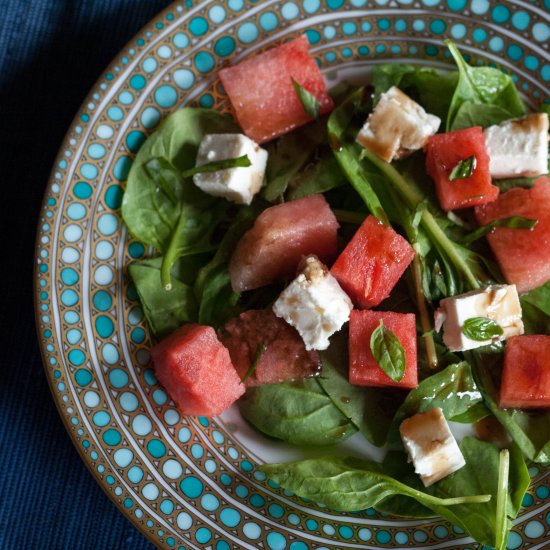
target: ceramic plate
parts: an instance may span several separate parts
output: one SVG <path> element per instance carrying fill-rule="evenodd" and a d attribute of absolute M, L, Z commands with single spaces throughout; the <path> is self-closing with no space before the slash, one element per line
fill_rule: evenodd
<path fill-rule="evenodd" d="M 398 521 L 370 510 L 354 514 L 338 514 L 298 498 L 266 481 L 257 464 L 289 455 L 284 445 L 271 444 L 249 430 L 234 410 L 217 419 L 182 417 L 158 382 L 149 363 L 150 336 L 135 291 L 127 276 L 127 265 L 151 253 L 129 236 L 120 219 L 121 198 L 131 162 L 143 141 L 171 111 L 188 104 L 227 110 L 228 103 L 216 76 L 219 68 L 301 33 L 307 33 L 313 54 L 330 84 L 346 78 L 365 80 L 372 65 L 393 60 L 444 68 L 451 62 L 441 40 L 451 36 L 473 64 L 496 64 L 513 74 L 528 103 L 534 106 L 549 95 L 548 2 L 492 2 L 485 0 L 413 0 L 368 2 L 363 0 L 246 1 L 241 0 L 187 1 L 171 5 L 143 29 L 106 70 L 86 100 L 66 136 L 47 187 L 38 230 L 35 279 L 38 332 L 46 371 L 59 411 L 74 442 L 92 474 L 126 516 L 158 546 L 172 548 L 267 548 L 271 549 L 436 547 L 460 549 L 478 547 L 462 531 L 443 521 Z M 549 545 L 550 503 L 547 472 L 535 466 L 531 470 L 533 482 L 507 548 L 541 548 Z"/>

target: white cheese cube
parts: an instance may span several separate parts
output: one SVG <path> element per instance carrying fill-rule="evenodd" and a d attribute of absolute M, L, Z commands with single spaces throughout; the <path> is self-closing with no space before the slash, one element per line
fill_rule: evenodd
<path fill-rule="evenodd" d="M 548 156 L 548 136 L 549 126 L 548 115 L 544 113 L 535 113 L 516 119 L 505 121 L 498 125 L 488 127 L 484 132 L 487 153 L 490 158 L 490 174 L 494 179 L 503 178 L 537 176 L 548 172 L 547 160 Z"/>
<path fill-rule="evenodd" d="M 195 185 L 205 192 L 211 195 L 221 197 L 238 204 L 250 204 L 254 196 L 262 187 L 267 160 L 268 153 L 252 140 L 241 134 L 206 134 L 202 140 L 197 154 L 196 165 L 200 166 L 215 161 L 236 158 L 247 155 L 251 163 L 249 167 L 239 167 L 212 172 L 195 174 L 193 178 Z"/>
<path fill-rule="evenodd" d="M 378 156 L 387 162 L 405 157 L 416 150 L 423 148 L 428 138 L 437 132 L 441 122 L 438 117 L 427 113 L 422 107 L 397 88 L 393 86 L 381 96 L 373 112 L 371 113 L 356 139 L 362 146 L 369 149 Z"/>
<path fill-rule="evenodd" d="M 296 328 L 303 340 L 307 350 L 323 350 L 328 348 L 330 336 L 341 328 L 343 324 L 349 320 L 350 313 L 353 308 L 351 300 L 341 288 L 336 280 L 328 271 L 325 265 L 314 256 L 310 256 L 302 260 L 298 275 L 280 295 L 273 306 L 274 313 Z"/>
<path fill-rule="evenodd" d="M 465 465 L 465 461 L 456 441 L 450 430 L 441 408 L 433 408 L 423 413 L 419 413 L 403 421 L 399 427 L 402 440 L 410 458 L 425 487 L 429 486 L 440 480 L 461 468 Z"/>
<path fill-rule="evenodd" d="M 497 340 L 503 340 L 512 336 L 523 334 L 524 330 L 522 319 L 522 312 L 517 290 L 515 285 L 494 285 L 483 289 L 452 297 L 441 300 L 439 309 L 435 313 L 435 328 L 437 332 L 443 327 L 443 340 L 446 346 L 452 351 L 464 351 L 487 345 Z M 478 341 L 468 338 L 463 331 L 465 320 L 476 317 L 486 317 L 496 322 L 503 330 L 503 335 L 492 340 Z"/>

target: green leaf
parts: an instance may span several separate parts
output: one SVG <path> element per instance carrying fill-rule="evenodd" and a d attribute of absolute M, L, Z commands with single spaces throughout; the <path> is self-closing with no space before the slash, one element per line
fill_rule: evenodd
<path fill-rule="evenodd" d="M 266 345 L 262 342 L 260 342 L 257 347 L 253 361 L 250 367 L 243 376 L 242 381 L 243 383 L 253 374 L 256 369 L 259 362 L 263 354 L 267 350 Z"/>
<path fill-rule="evenodd" d="M 421 381 L 417 388 L 411 390 L 393 418 L 388 438 L 390 444 L 400 440 L 399 427 L 402 421 L 409 417 L 436 407 L 441 408 L 445 417 L 449 420 L 455 420 L 464 415 L 483 402 L 482 396 L 474 380 L 469 363 L 464 361 L 459 363 L 449 365 L 445 369 L 430 376 Z M 487 409 L 477 409 L 476 421 L 490 413 Z"/>
<path fill-rule="evenodd" d="M 504 332 L 501 326 L 493 320 L 486 317 L 475 317 L 466 319 L 463 325 L 462 331 L 466 337 L 472 340 L 481 342 L 502 336 Z"/>
<path fill-rule="evenodd" d="M 370 348 L 375 360 L 383 371 L 393 380 L 397 382 L 401 381 L 405 373 L 406 361 L 404 349 L 396 335 L 389 329 L 385 327 L 381 318 L 379 326 L 373 332 L 370 339 Z"/>
<path fill-rule="evenodd" d="M 142 242 L 155 248 L 163 253 L 167 250 L 180 219 L 182 204 L 191 202 L 198 207 L 201 203 L 206 210 L 214 198 L 206 196 L 189 181 L 182 180 L 181 173 L 194 166 L 198 148 L 204 135 L 208 133 L 226 133 L 239 132 L 238 128 L 230 118 L 208 109 L 184 108 L 176 111 L 166 118 L 161 127 L 148 138 L 140 149 L 132 165 L 128 178 L 122 204 L 122 215 L 131 234 Z M 160 158 L 166 160 L 158 165 L 149 162 Z"/>
<path fill-rule="evenodd" d="M 326 125 L 317 122 L 303 126 L 282 136 L 276 140 L 267 144 L 268 157 L 266 169 L 266 182 L 261 192 L 262 196 L 269 202 L 281 201 L 289 185 L 301 172 L 315 155 L 317 149 L 322 142 L 326 140 Z"/>
<path fill-rule="evenodd" d="M 459 73 L 459 78 L 449 109 L 446 126 L 448 131 L 456 130 L 464 124 L 471 125 L 488 125 L 487 113 L 490 112 L 490 123 L 494 124 L 510 118 L 519 117 L 525 115 L 525 107 L 518 94 L 511 77 L 498 69 L 489 67 L 470 67 L 464 60 L 456 46 L 450 41 L 445 41 L 457 65 Z M 483 106 L 482 108 L 468 107 L 468 115 L 459 114 L 465 103 Z"/>
<path fill-rule="evenodd" d="M 342 441 L 357 432 L 357 428 L 340 411 L 322 389 L 315 378 L 310 378 L 299 382 L 264 385 L 248 388 L 245 396 L 238 401 L 240 411 L 244 418 L 260 431 L 269 436 L 297 445 L 328 445 Z"/>
<path fill-rule="evenodd" d="M 318 101 L 316 97 L 311 93 L 301 86 L 295 79 L 291 77 L 292 83 L 297 96 L 301 103 L 304 110 L 311 118 L 315 119 L 319 118 L 320 110 L 320 106 Z"/>
<path fill-rule="evenodd" d="M 374 507 L 391 514 L 408 515 L 410 509 L 413 516 L 420 517 L 439 515 L 464 529 L 480 543 L 493 547 L 502 536 L 506 537 L 511 527 L 511 519 L 515 518 L 521 505 L 521 500 L 530 482 L 527 467 L 517 447 L 513 445 L 510 450 L 509 488 L 504 509 L 506 516 L 503 524 L 495 522 L 499 489 L 500 451 L 493 445 L 468 437 L 459 445 L 467 463 L 464 467 L 428 488 L 423 488 L 418 479 L 412 476 L 404 453 L 393 457 L 395 474 L 399 479 L 386 473 L 387 469 L 372 461 L 330 456 L 285 463 L 261 465 L 260 469 L 272 480 L 301 497 L 323 503 L 333 510 L 356 511 Z M 401 478 L 412 483 L 404 483 Z M 410 507 L 411 502 L 418 504 Z"/>
<path fill-rule="evenodd" d="M 355 141 L 356 134 L 358 130 L 351 125 L 357 106 L 363 102 L 364 89 L 360 88 L 353 93 L 343 104 L 335 109 L 329 117 L 327 125 L 329 141 L 340 167 L 371 213 L 388 225 L 388 219 L 378 197 L 366 175 L 359 159 L 362 149 Z"/>
<path fill-rule="evenodd" d="M 495 220 L 481 227 L 464 237 L 461 241 L 462 244 L 469 244 L 492 232 L 497 227 L 503 227 L 517 229 L 525 229 L 532 230 L 537 224 L 539 220 L 525 218 L 521 216 L 512 216 L 504 219 Z"/>
<path fill-rule="evenodd" d="M 343 511 L 356 511 L 375 507 L 380 502 L 393 495 L 400 495 L 412 498 L 431 509 L 437 514 L 451 506 L 476 503 L 480 504 L 488 502 L 492 497 L 488 494 L 482 493 L 446 498 L 436 497 L 402 483 L 383 473 L 380 464 L 367 460 L 362 460 L 351 457 L 344 458 L 331 456 L 317 458 L 285 463 L 261 465 L 260 469 L 272 480 L 301 497 L 320 502 L 334 510 Z"/>
<path fill-rule="evenodd" d="M 192 322 L 197 320 L 198 305 L 191 287 L 180 280 L 176 275 L 172 276 L 173 285 L 171 291 L 165 291 L 161 283 L 160 270 L 163 258 L 148 259 L 129 265 L 129 273 L 136 287 L 144 313 L 150 329 L 156 337 L 161 338 L 167 335 L 185 322 Z"/>
<path fill-rule="evenodd" d="M 217 171 L 239 167 L 248 167 L 252 164 L 248 156 L 246 154 L 236 158 L 222 159 L 196 166 L 182 172 L 182 177 L 187 178 L 191 177 L 196 174 L 217 172 Z"/>
<path fill-rule="evenodd" d="M 477 162 L 475 156 L 471 156 L 467 158 L 458 162 L 453 168 L 449 176 L 449 181 L 468 178 L 472 175 L 475 169 Z"/>

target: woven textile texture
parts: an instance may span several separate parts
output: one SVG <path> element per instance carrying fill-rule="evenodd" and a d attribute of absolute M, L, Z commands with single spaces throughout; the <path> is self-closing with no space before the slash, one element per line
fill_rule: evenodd
<path fill-rule="evenodd" d="M 34 240 L 41 200 L 55 156 L 70 122 L 87 93 L 106 66 L 118 52 L 147 21 L 169 4 L 169 0 L 0 0 L 0 134 L 2 234 L 0 335 L 2 339 L 0 377 L 0 549 L 144 549 L 153 547 L 118 511 L 96 483 L 80 459 L 58 415 L 44 374 L 36 337 L 32 296 Z"/>

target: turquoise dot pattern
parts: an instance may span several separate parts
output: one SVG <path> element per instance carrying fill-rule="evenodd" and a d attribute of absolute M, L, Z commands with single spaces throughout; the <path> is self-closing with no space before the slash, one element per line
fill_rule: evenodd
<path fill-rule="evenodd" d="M 299 550 L 367 546 L 371 548 L 420 548 L 444 543 L 458 549 L 478 547 L 458 528 L 440 520 L 403 523 L 370 510 L 353 514 L 337 514 L 282 490 L 258 470 L 258 457 L 269 458 L 269 443 L 259 440 L 252 454 L 241 442 L 242 421 L 233 413 L 214 419 L 183 417 L 159 384 L 150 365 L 151 339 L 133 286 L 127 278 L 125 266 L 150 252 L 128 235 L 119 217 L 123 191 L 134 157 L 148 135 L 178 106 L 191 104 L 229 112 L 227 99 L 215 78 L 217 70 L 247 52 L 265 48 L 272 37 L 278 41 L 306 32 L 314 55 L 329 82 L 368 71 L 369 66 L 396 58 L 440 67 L 450 62 L 441 41 L 448 37 L 458 42 L 473 64 L 494 64 L 514 75 L 531 108 L 548 99 L 550 82 L 548 2 L 490 2 L 486 0 L 308 0 L 262 2 L 235 0 L 220 2 L 180 0 L 161 13 L 111 63 L 84 103 L 66 137 L 52 171 L 39 222 L 35 280 L 37 317 L 45 368 L 63 419 L 91 471 L 121 510 L 161 548 L 225 549 L 247 547 Z M 544 509 L 550 497 L 550 479 L 544 468 L 532 467 L 533 488 L 524 500 L 524 509 L 508 541 L 508 548 L 542 547 L 550 531 L 550 515 Z"/>

